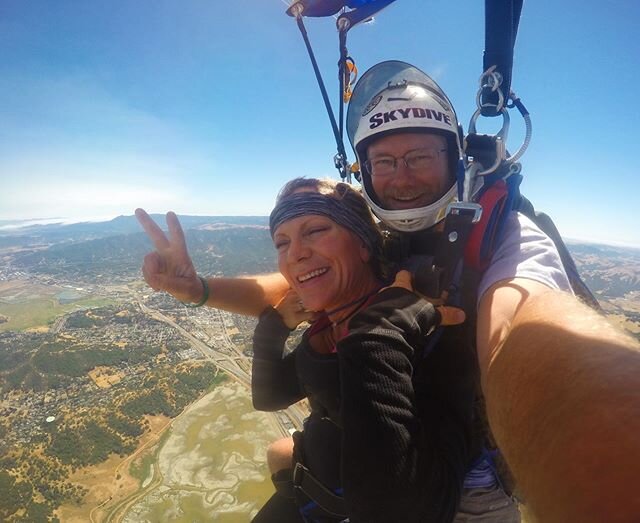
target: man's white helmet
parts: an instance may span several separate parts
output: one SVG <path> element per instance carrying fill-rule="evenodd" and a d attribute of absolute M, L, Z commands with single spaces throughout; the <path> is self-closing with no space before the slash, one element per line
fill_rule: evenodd
<path fill-rule="evenodd" d="M 461 151 L 461 133 L 456 115 L 451 103 L 440 87 L 426 74 L 410 64 L 398 61 L 386 61 L 373 66 L 363 75 L 354 88 L 347 115 L 347 132 L 360 166 L 364 195 L 375 215 L 391 228 L 405 232 L 411 232 L 432 227 L 444 218 L 447 205 L 456 200 L 457 190 L 455 175 Z M 425 207 L 403 210 L 391 210 L 381 207 L 373 189 L 370 176 L 363 168 L 368 147 L 373 141 L 386 135 L 403 131 L 418 132 L 422 131 L 442 135 L 447 139 L 448 161 L 452 184 L 449 190 L 437 201 Z"/>

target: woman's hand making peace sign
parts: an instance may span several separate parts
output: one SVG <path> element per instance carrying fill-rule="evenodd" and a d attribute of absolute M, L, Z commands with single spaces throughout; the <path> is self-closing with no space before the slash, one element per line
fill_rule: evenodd
<path fill-rule="evenodd" d="M 203 296 L 203 283 L 198 276 L 187 250 L 184 233 L 176 215 L 172 212 L 166 213 L 166 221 L 168 228 L 168 237 L 144 210 L 139 208 L 135 212 L 137 218 L 155 247 L 155 251 L 147 254 L 144 259 L 142 270 L 144 278 L 148 285 L 155 290 L 164 290 L 182 302 L 199 302 Z"/>

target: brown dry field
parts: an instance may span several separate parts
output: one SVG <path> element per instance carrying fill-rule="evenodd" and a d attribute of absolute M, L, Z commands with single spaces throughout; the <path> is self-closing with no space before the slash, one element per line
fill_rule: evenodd
<path fill-rule="evenodd" d="M 92 381 L 100 388 L 109 388 L 113 385 L 118 384 L 125 375 L 121 372 L 115 372 L 109 367 L 100 366 L 95 368 L 88 372 L 88 374 Z"/>
<path fill-rule="evenodd" d="M 610 322 L 633 334 L 640 333 L 640 323 L 635 322 L 630 320 L 625 316 L 621 314 L 610 314 L 606 316 Z"/>
<path fill-rule="evenodd" d="M 61 505 L 56 511 L 56 515 L 62 523 L 85 523 L 92 521 L 90 517 L 91 511 L 106 501 L 111 500 L 106 506 L 110 507 L 136 492 L 140 486 L 138 480 L 129 474 L 129 466 L 133 459 L 137 459 L 140 455 L 153 450 L 153 446 L 158 440 L 160 435 L 170 422 L 170 418 L 163 416 L 144 416 L 148 421 L 151 430 L 143 435 L 135 452 L 123 459 L 113 454 L 103 463 L 78 470 L 68 477 L 71 482 L 82 485 L 88 491 L 80 507 L 68 504 Z M 100 522 L 106 514 L 103 510 L 96 510 L 93 515 L 93 521 Z M 121 477 L 116 479 L 117 474 Z"/>

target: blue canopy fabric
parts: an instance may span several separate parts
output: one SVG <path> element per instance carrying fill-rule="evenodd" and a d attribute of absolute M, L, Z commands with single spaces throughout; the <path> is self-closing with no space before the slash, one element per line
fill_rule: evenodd
<path fill-rule="evenodd" d="M 364 9 L 366 18 L 371 16 L 394 1 L 396 0 L 303 0 L 296 2 L 304 6 L 303 16 L 312 17 L 321 17 L 332 16 L 342 9 L 346 7 L 356 11 L 359 9 Z"/>

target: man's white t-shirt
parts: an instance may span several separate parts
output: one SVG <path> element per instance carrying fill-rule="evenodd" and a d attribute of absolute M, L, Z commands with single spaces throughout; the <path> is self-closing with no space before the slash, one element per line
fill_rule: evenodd
<path fill-rule="evenodd" d="M 534 280 L 545 285 L 549 288 L 572 292 L 571 287 L 557 250 L 552 240 L 544 233 L 527 217 L 514 211 L 507 218 L 501 244 L 495 252 L 488 267 L 480 280 L 478 291 L 478 303 L 486 291 L 497 282 L 514 278 L 522 278 Z"/>

